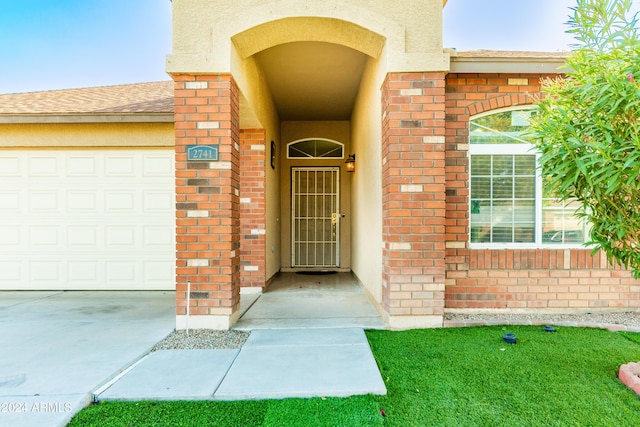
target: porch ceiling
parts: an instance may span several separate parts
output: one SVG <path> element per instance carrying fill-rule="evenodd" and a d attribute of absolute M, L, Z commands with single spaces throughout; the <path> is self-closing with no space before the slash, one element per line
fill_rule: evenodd
<path fill-rule="evenodd" d="M 257 61 L 262 68 L 282 121 L 349 120 L 351 115 L 367 59 L 365 54 L 344 46 L 322 42 L 292 42 L 272 47 L 256 54 Z"/>

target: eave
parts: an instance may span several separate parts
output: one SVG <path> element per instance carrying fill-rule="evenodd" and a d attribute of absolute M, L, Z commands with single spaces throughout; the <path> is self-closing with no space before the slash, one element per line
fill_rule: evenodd
<path fill-rule="evenodd" d="M 0 114 L 0 124 L 36 124 L 77 123 L 174 123 L 174 113 L 149 113 L 129 114 L 107 113 L 90 113 L 60 114 L 52 113 L 50 114 Z"/>

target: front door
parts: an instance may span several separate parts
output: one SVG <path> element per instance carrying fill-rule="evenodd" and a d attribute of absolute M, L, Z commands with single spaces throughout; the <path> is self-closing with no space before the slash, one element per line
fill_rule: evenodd
<path fill-rule="evenodd" d="M 339 268 L 339 243 L 340 225 L 339 190 L 340 186 L 339 179 L 340 168 L 335 167 L 322 167 L 318 168 L 292 168 L 292 267 L 297 268 Z"/>

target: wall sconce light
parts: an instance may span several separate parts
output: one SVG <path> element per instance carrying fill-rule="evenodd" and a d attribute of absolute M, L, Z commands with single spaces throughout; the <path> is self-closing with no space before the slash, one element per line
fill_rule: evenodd
<path fill-rule="evenodd" d="M 355 166 L 356 162 L 355 158 L 355 154 L 349 154 L 345 162 L 346 171 L 349 172 L 354 172 L 355 170 Z"/>

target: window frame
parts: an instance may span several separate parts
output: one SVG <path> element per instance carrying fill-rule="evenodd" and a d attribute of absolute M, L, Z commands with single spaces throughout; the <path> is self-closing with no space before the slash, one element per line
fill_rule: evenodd
<path fill-rule="evenodd" d="M 469 169 L 468 174 L 469 196 L 468 210 L 469 218 L 469 225 L 467 234 L 470 249 L 568 249 L 585 248 L 584 242 L 586 242 L 588 227 L 583 225 L 584 237 L 583 243 L 572 242 L 568 243 L 543 243 L 543 207 L 544 203 L 543 190 L 543 179 L 539 165 L 540 154 L 531 143 L 525 142 L 517 144 L 471 144 L 471 124 L 472 120 L 486 116 L 511 111 L 534 110 L 538 107 L 534 105 L 520 105 L 486 111 L 469 117 L 469 148 L 467 153 Z M 534 201 L 535 207 L 534 227 L 535 233 L 535 241 L 523 243 L 515 242 L 471 242 L 471 235 L 471 211 L 472 207 L 471 198 L 471 157 L 474 155 L 535 155 L 536 166 L 535 171 Z"/>
<path fill-rule="evenodd" d="M 340 160 L 345 158 L 345 144 L 335 140 L 326 138 L 304 138 L 289 142 L 286 146 L 286 153 L 287 159 L 304 160 L 316 160 L 320 159 L 329 160 Z M 290 149 L 292 145 L 308 141 L 320 141 L 329 142 L 334 144 L 341 149 L 341 157 L 317 156 L 310 156 L 312 155 L 296 157 L 290 155 Z"/>

